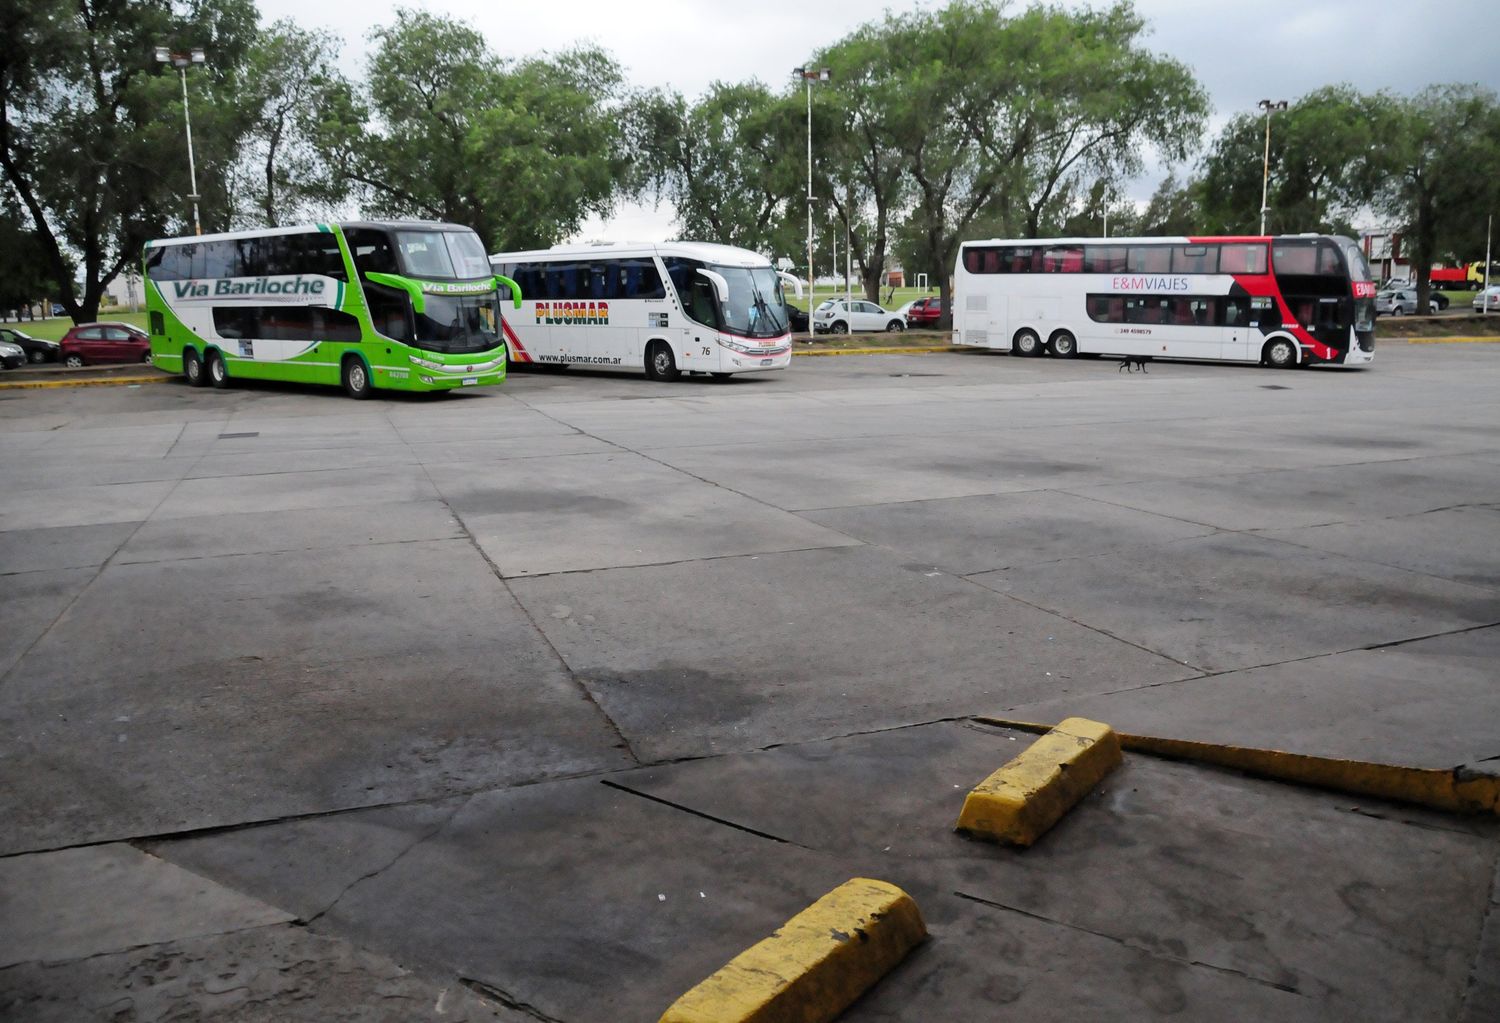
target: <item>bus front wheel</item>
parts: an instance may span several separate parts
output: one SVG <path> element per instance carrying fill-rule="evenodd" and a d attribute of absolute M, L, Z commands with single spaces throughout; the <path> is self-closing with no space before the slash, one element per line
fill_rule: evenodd
<path fill-rule="evenodd" d="M 349 357 L 344 360 L 341 373 L 343 388 L 348 396 L 357 400 L 363 400 L 371 397 L 372 387 L 369 372 L 363 360 L 357 357 Z"/>
<path fill-rule="evenodd" d="M 196 350 L 189 347 L 184 349 L 183 360 L 183 370 L 185 378 L 192 387 L 202 387 L 208 382 L 203 363 Z"/>
<path fill-rule="evenodd" d="M 210 350 L 206 357 L 206 366 L 208 379 L 214 388 L 221 389 L 226 388 L 229 382 L 226 368 L 221 354 L 216 350 Z"/>
<path fill-rule="evenodd" d="M 1282 369 L 1294 367 L 1297 363 L 1296 352 L 1291 341 L 1284 338 L 1277 338 L 1267 343 L 1263 352 L 1263 359 L 1266 364 L 1274 368 Z"/>
<path fill-rule="evenodd" d="M 1023 329 L 1014 337 L 1012 352 L 1017 355 L 1026 356 L 1036 356 L 1041 354 L 1041 343 L 1038 335 L 1030 329 Z"/>
<path fill-rule="evenodd" d="M 679 372 L 670 346 L 662 342 L 655 342 L 648 348 L 646 362 L 647 375 L 652 379 L 663 382 L 669 382 L 678 378 Z"/>

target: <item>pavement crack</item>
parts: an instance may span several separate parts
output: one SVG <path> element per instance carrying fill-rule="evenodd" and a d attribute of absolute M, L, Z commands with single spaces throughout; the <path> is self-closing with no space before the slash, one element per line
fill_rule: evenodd
<path fill-rule="evenodd" d="M 340 901 L 355 887 L 389 870 L 416 848 L 437 835 L 449 824 L 468 801 L 464 799 L 456 803 L 452 810 L 434 825 L 415 838 L 386 863 L 352 880 L 321 910 L 304 920 L 298 921 L 304 926 L 310 926 L 333 910 Z"/>
<path fill-rule="evenodd" d="M 764 839 L 805 849 L 810 848 L 796 842 L 725 819 L 667 799 L 637 790 L 607 779 L 601 779 L 601 783 L 609 788 L 669 807 Z"/>
<path fill-rule="evenodd" d="M 1126 938 L 1025 910 L 999 902 L 954 890 L 954 896 L 965 900 L 1097 937 L 1131 950 L 1157 959 L 1191 967 L 1201 967 L 1288 993 L 1306 997 L 1296 986 L 1272 981 L 1241 970 L 1212 963 L 1169 954 Z"/>
<path fill-rule="evenodd" d="M 561 669 L 565 672 L 617 739 L 617 748 L 622 749 L 635 765 L 640 765 L 642 761 L 620 726 L 597 699 L 594 694 L 573 670 L 560 650 L 537 621 L 531 611 L 520 599 L 499 566 L 483 548 L 464 519 L 452 505 L 447 496 L 432 477 L 427 464 L 417 461 L 423 475 L 475 551 L 498 581 L 511 601 L 524 617 L 534 632 L 551 652 Z M 387 414 L 386 419 L 398 437 L 403 436 Z M 407 448 L 415 458 L 416 454 L 407 441 Z"/>
<path fill-rule="evenodd" d="M 1471 1001 L 1477 996 L 1482 998 L 1481 985 L 1494 983 L 1480 976 L 1489 960 L 1486 947 L 1486 934 L 1492 918 L 1500 914 L 1500 855 L 1497 855 L 1487 898 L 1480 913 L 1478 938 L 1464 989 L 1460 997 L 1456 1018 L 1460 1021 L 1480 1018 L 1477 1013 L 1470 1014 Z"/>
<path fill-rule="evenodd" d="M 503 989 L 484 981 L 460 975 L 459 982 L 471 991 L 484 998 L 496 1002 L 509 1009 L 519 1012 L 543 1023 L 565 1023 L 565 1021 L 546 1013 L 529 1003 L 522 1001 Z"/>

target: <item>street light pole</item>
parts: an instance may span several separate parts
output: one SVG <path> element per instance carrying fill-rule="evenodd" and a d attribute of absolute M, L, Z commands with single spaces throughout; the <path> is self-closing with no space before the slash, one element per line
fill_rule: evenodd
<path fill-rule="evenodd" d="M 812 69 L 805 67 L 798 67 L 792 72 L 804 80 L 806 92 L 807 124 L 807 228 L 806 250 L 808 261 L 808 303 L 810 320 L 814 302 L 813 296 L 814 280 L 813 260 L 814 256 L 813 236 L 812 140 L 811 87 L 813 80 L 828 82 L 831 78 L 830 68 Z"/>
<path fill-rule="evenodd" d="M 186 75 L 187 68 L 195 64 L 200 65 L 206 62 L 205 50 L 196 47 L 185 53 L 172 52 L 168 48 L 159 46 L 154 49 L 157 62 L 170 64 L 179 71 L 181 83 L 186 138 L 190 172 L 191 192 L 188 197 L 192 204 L 194 229 L 197 236 L 202 234 L 199 210 L 199 195 L 196 180 L 195 160 L 192 139 Z"/>
<path fill-rule="evenodd" d="M 1268 210 L 1269 150 L 1271 118 L 1274 111 L 1285 111 L 1289 105 L 1286 100 L 1273 101 L 1263 98 L 1258 104 L 1259 109 L 1265 111 L 1265 148 L 1263 162 L 1263 188 L 1261 209 L 1260 234 L 1264 236 L 1266 232 L 1266 217 Z"/>

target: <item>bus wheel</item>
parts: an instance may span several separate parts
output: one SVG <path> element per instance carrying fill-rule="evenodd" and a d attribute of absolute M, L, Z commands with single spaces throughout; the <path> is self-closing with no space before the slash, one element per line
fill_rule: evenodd
<path fill-rule="evenodd" d="M 1074 358 L 1078 354 L 1075 336 L 1066 331 L 1060 331 L 1052 337 L 1050 345 L 1053 355 L 1060 358 Z"/>
<path fill-rule="evenodd" d="M 1029 329 L 1023 329 L 1014 337 L 1012 352 L 1017 355 L 1028 356 L 1035 356 L 1041 354 L 1041 343 L 1037 334 Z"/>
<path fill-rule="evenodd" d="M 1276 338 L 1266 344 L 1263 353 L 1263 361 L 1271 367 L 1281 369 L 1292 368 L 1297 364 L 1296 353 L 1291 342 L 1284 338 Z"/>
<path fill-rule="evenodd" d="M 207 376 L 213 387 L 220 389 L 226 388 L 229 381 L 225 365 L 221 354 L 216 350 L 211 350 L 207 353 L 206 361 Z"/>
<path fill-rule="evenodd" d="M 371 396 L 372 388 L 369 372 L 363 360 L 355 356 L 345 357 L 341 370 L 342 385 L 347 395 L 357 400 L 367 399 Z"/>
<path fill-rule="evenodd" d="M 647 374 L 651 379 L 664 382 L 674 381 L 679 375 L 670 346 L 662 342 L 654 342 L 648 349 L 646 363 Z"/>
<path fill-rule="evenodd" d="M 194 348 L 186 347 L 183 354 L 183 369 L 184 377 L 191 386 L 202 387 L 208 382 L 204 370 L 203 362 Z"/>

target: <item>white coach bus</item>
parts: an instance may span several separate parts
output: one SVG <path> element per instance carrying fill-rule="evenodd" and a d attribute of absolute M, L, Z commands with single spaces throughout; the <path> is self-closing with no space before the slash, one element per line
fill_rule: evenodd
<path fill-rule="evenodd" d="M 1376 289 L 1360 247 L 1347 237 L 1321 235 L 1265 237 L 1094 238 L 964 241 L 954 276 L 953 343 L 1029 355 L 1100 355 L 1237 361 L 1285 367 L 1322 363 L 1363 364 L 1373 361 Z"/>
<path fill-rule="evenodd" d="M 790 364 L 791 342 L 781 276 L 764 256 L 716 243 L 677 243 L 562 246 L 544 250 L 492 254 L 493 270 L 517 283 L 522 293 L 521 309 L 505 317 L 505 334 L 512 364 L 572 365 L 615 370 L 644 370 L 651 379 L 670 381 L 685 373 L 707 373 L 720 378 L 736 373 L 784 369 Z"/>

